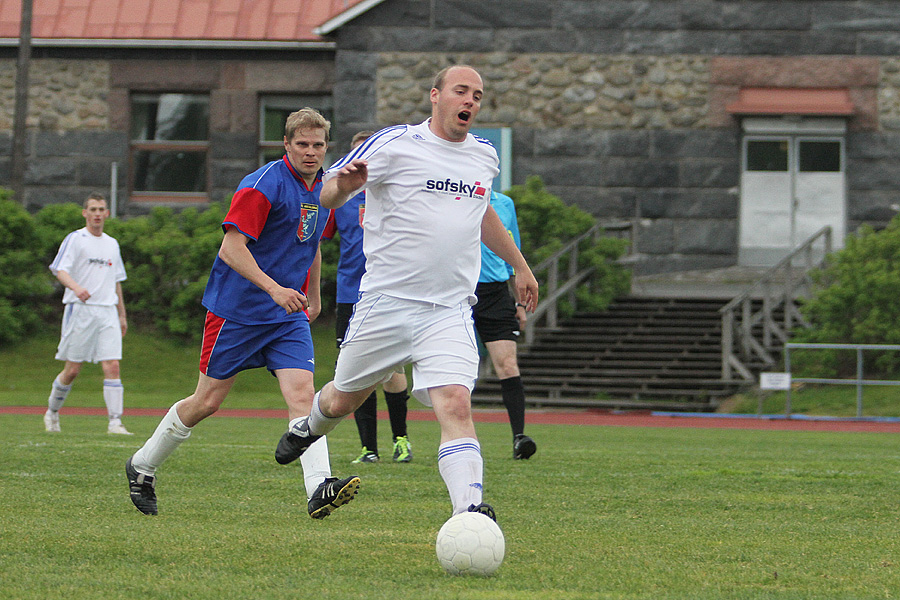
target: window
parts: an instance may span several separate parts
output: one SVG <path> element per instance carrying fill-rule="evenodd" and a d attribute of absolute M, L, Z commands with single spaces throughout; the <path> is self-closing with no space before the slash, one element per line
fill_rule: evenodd
<path fill-rule="evenodd" d="M 164 93 L 160 94 L 136 94 L 131 97 L 131 161 L 132 199 L 136 201 L 207 201 L 208 177 L 207 161 L 209 142 L 209 101 L 207 95 L 193 94 Z"/>
<path fill-rule="evenodd" d="M 317 110 L 332 123 L 332 132 L 334 128 L 333 109 L 333 102 L 331 96 L 313 95 L 302 96 L 267 96 L 262 98 L 260 104 L 260 119 L 259 162 L 261 166 L 271 161 L 280 159 L 284 154 L 284 146 L 283 142 L 286 119 L 291 113 L 306 107 L 310 107 Z M 331 147 L 326 155 L 324 164 L 326 168 L 340 156 Z"/>
<path fill-rule="evenodd" d="M 799 141 L 799 168 L 801 172 L 841 172 L 841 143 L 837 141 Z"/>
<path fill-rule="evenodd" d="M 788 151 L 789 145 L 787 140 L 768 140 L 764 141 L 748 141 L 746 151 L 747 171 L 773 171 L 784 172 L 788 171 Z"/>

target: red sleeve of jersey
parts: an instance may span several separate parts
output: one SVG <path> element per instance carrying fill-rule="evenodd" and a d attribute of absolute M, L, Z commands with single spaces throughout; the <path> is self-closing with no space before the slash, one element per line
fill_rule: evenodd
<path fill-rule="evenodd" d="M 321 238 L 328 240 L 332 239 L 337 229 L 335 215 L 335 210 L 329 210 L 329 216 L 322 234 Z"/>
<path fill-rule="evenodd" d="M 308 296 L 308 288 L 310 276 L 308 271 L 305 279 L 302 285 L 300 291 L 305 295 L 303 296 Z M 309 313 L 307 308 L 303 311 L 307 318 L 309 320 Z"/>
<path fill-rule="evenodd" d="M 308 271 L 305 279 L 301 287 L 300 291 L 305 295 L 307 295 L 308 288 L 310 276 Z"/>
<path fill-rule="evenodd" d="M 223 223 L 223 229 L 227 230 L 231 226 L 236 227 L 240 232 L 253 240 L 257 240 L 266 222 L 268 214 L 271 208 L 271 204 L 264 194 L 254 188 L 242 188 L 236 192 L 232 199 L 231 205 Z"/>

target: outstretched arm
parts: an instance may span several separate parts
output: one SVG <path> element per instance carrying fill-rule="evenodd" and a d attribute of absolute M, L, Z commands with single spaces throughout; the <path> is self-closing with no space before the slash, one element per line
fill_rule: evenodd
<path fill-rule="evenodd" d="M 515 288 L 518 302 L 524 304 L 527 311 L 534 312 L 537 306 L 539 290 L 537 282 L 523 255 L 507 232 L 505 227 L 493 207 L 489 206 L 482 220 L 481 233 L 482 240 L 487 247 L 515 269 Z"/>
<path fill-rule="evenodd" d="M 358 190 L 366 183 L 368 176 L 367 161 L 359 159 L 355 159 L 339 170 L 334 177 L 330 179 L 323 185 L 320 195 L 320 203 L 324 208 L 334 209 L 341 206 Z"/>

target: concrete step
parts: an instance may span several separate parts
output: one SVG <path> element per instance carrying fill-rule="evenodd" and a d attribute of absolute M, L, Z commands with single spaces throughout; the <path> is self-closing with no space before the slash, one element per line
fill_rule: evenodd
<path fill-rule="evenodd" d="M 618 299 L 604 312 L 579 314 L 566 319 L 556 329 L 539 331 L 535 341 L 527 351 L 520 353 L 519 363 L 528 402 L 532 404 L 619 406 L 626 402 L 631 408 L 655 408 L 680 406 L 687 410 L 714 410 L 720 399 L 736 393 L 738 387 L 734 382 L 721 380 L 721 319 L 718 312 L 725 302 L 717 297 L 654 297 L 633 295 Z M 499 381 L 490 377 L 482 377 L 478 382 L 472 398 L 487 402 L 500 395 Z"/>
<path fill-rule="evenodd" d="M 657 300 L 668 297 L 684 298 L 698 298 L 706 300 L 719 299 L 727 301 L 741 294 L 755 284 L 769 268 L 767 267 L 754 267 L 733 266 L 724 268 L 633 276 L 630 295 L 640 297 L 647 297 Z M 774 289 L 784 282 L 775 282 Z"/>

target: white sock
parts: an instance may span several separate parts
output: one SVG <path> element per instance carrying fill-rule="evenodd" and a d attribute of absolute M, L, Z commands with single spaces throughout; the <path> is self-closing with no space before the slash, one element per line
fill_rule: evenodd
<path fill-rule="evenodd" d="M 48 410 L 52 412 L 58 412 L 63 405 L 73 385 L 65 385 L 61 384 L 57 376 L 54 380 L 51 387 L 51 392 L 48 401 Z"/>
<path fill-rule="evenodd" d="M 326 478 L 331 477 L 331 472 L 328 446 L 326 437 L 322 437 L 307 448 L 305 452 L 301 455 L 300 460 L 304 475 L 304 481 L 308 499 L 311 498 L 316 489 Z"/>
<path fill-rule="evenodd" d="M 140 473 L 153 476 L 156 470 L 171 454 L 177 447 L 191 435 L 192 428 L 186 427 L 177 414 L 177 403 L 171 407 L 149 439 L 132 457 L 132 466 Z"/>
<path fill-rule="evenodd" d="M 314 435 L 325 435 L 330 432 L 342 421 L 344 417 L 327 417 L 322 413 L 319 404 L 321 389 L 314 397 L 310 414 L 308 420 L 310 433 Z M 301 419 L 294 419 L 291 423 L 291 428 L 296 423 Z"/>
<path fill-rule="evenodd" d="M 110 421 L 114 423 L 120 423 L 123 412 L 124 398 L 124 389 L 120 379 L 104 379 L 103 384 L 103 397 L 107 408 Z"/>
<path fill-rule="evenodd" d="M 483 493 L 483 460 L 477 438 L 461 438 L 443 443 L 439 447 L 438 461 L 439 471 L 448 489 L 452 505 L 452 514 L 455 515 L 466 511 L 471 504 L 479 505 L 482 501 Z"/>

